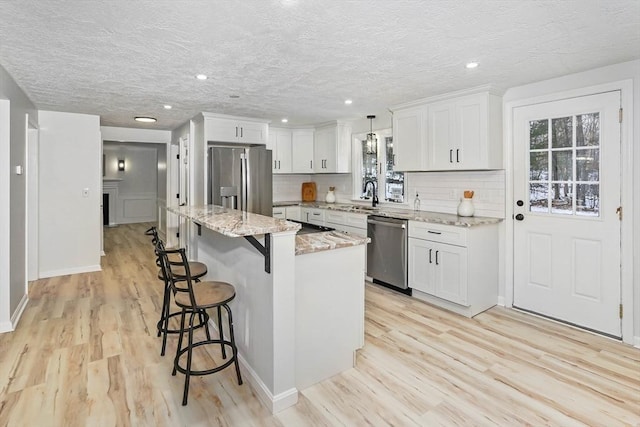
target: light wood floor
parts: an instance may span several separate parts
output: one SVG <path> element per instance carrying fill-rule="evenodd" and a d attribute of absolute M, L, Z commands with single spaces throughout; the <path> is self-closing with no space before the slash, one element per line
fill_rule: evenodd
<path fill-rule="evenodd" d="M 370 284 L 366 291 L 366 345 L 357 356 L 357 368 L 302 391 L 298 405 L 273 416 L 263 408 L 248 385 L 238 386 L 232 369 L 192 380 L 189 405 L 181 407 L 183 376 L 170 376 L 175 337 L 170 337 L 167 357 L 159 357 L 160 340 L 154 333 L 161 300 L 162 283 L 157 280 L 149 238 L 142 235 L 147 224 L 106 228 L 103 271 L 41 280 L 31 284 L 30 301 L 15 332 L 0 335 L 0 426 L 360 426 L 364 425 L 425 426 L 544 425 L 567 426 L 599 426 L 640 425 L 640 351 L 629 346 L 514 311 L 496 307 L 470 320 Z M 213 352 L 198 356 L 200 361 L 219 357 Z"/>

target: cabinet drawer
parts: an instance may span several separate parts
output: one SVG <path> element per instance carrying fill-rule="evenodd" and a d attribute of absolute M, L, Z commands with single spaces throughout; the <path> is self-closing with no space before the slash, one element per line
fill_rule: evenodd
<path fill-rule="evenodd" d="M 272 215 L 274 218 L 285 219 L 285 208 L 273 208 Z"/>
<path fill-rule="evenodd" d="M 460 246 L 467 246 L 467 229 L 464 227 L 460 227 L 416 221 L 409 221 L 409 237 L 427 240 Z"/>
<path fill-rule="evenodd" d="M 365 230 L 367 229 L 367 215 L 363 214 L 353 213 L 347 213 L 345 216 L 346 223 L 345 224 L 352 227 L 359 228 Z M 366 235 L 366 230 L 365 233 Z"/>
<path fill-rule="evenodd" d="M 325 220 L 327 223 L 336 224 L 346 224 L 346 220 L 345 216 L 346 216 L 344 212 L 338 212 L 328 211 L 325 215 Z"/>

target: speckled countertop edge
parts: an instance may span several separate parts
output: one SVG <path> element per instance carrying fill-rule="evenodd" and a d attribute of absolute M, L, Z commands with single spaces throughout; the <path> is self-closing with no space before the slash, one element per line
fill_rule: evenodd
<path fill-rule="evenodd" d="M 367 237 L 338 231 L 328 231 L 326 232 L 315 233 L 300 235 L 296 235 L 295 255 L 300 255 L 330 250 L 367 244 L 371 240 Z"/>
<path fill-rule="evenodd" d="M 331 204 L 324 202 L 308 202 L 293 201 L 289 202 L 275 202 L 273 207 L 300 206 L 355 213 L 367 215 L 375 215 L 401 219 L 456 226 L 469 227 L 499 223 L 504 220 L 502 218 L 486 217 L 477 216 L 469 217 L 463 217 L 453 214 L 442 213 L 426 211 L 418 211 L 398 209 L 383 207 L 373 210 L 366 207 L 362 208 L 354 208 L 354 206 L 364 206 L 346 203 L 339 203 Z"/>

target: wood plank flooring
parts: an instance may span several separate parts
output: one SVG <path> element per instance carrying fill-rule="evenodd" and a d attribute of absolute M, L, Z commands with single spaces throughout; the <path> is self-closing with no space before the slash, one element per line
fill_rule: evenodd
<path fill-rule="evenodd" d="M 159 357 L 160 342 L 155 330 L 162 294 L 149 240 L 143 233 L 150 223 L 106 228 L 103 271 L 41 280 L 31 283 L 30 300 L 16 331 L 0 335 L 0 426 L 437 426 L 640 426 L 640 351 L 631 346 L 511 310 L 496 307 L 469 320 L 375 285 L 366 285 L 366 345 L 358 354 L 356 368 L 302 391 L 298 405 L 273 416 L 263 408 L 248 384 L 238 386 L 232 369 L 204 377 L 193 377 L 188 407 L 181 407 L 183 377 L 170 375 L 176 340 L 170 336 L 166 357 Z M 201 362 L 220 358 L 215 349 L 195 359 Z"/>

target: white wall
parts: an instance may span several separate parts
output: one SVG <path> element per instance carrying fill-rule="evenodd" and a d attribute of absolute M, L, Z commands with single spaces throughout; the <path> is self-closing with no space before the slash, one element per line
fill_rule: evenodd
<path fill-rule="evenodd" d="M 25 254 L 26 232 L 26 182 L 24 174 L 19 175 L 15 173 L 15 166 L 26 166 L 25 154 L 26 150 L 27 129 L 26 118 L 28 114 L 37 126 L 36 108 L 3 67 L 0 67 L 0 134 L 0 332 L 10 330 L 15 326 L 21 310 L 26 302 L 26 265 Z"/>
<path fill-rule="evenodd" d="M 633 325 L 626 327 L 627 317 L 623 318 L 623 333 L 625 341 L 629 341 L 630 337 L 625 331 L 631 329 L 635 346 L 640 346 L 640 60 L 618 64 L 509 89 L 502 98 L 505 104 L 505 157 L 510 165 L 512 139 L 510 133 L 512 118 L 509 107 L 525 100 L 534 100 L 539 103 L 552 99 L 558 94 L 577 96 L 591 91 L 591 88 L 597 86 L 596 91 L 601 90 L 602 85 L 617 86 L 616 82 L 631 80 L 632 90 L 622 90 L 622 101 L 625 108 L 624 120 L 622 124 L 623 151 L 622 162 L 623 190 L 622 199 L 624 212 L 622 224 L 622 250 L 623 254 L 622 283 L 623 302 L 625 298 L 632 300 L 633 307 L 626 306 L 625 313 L 633 312 Z M 506 194 L 506 210 L 507 222 L 505 244 L 509 249 L 511 240 L 513 197 L 508 186 Z M 507 261 L 505 274 L 508 279 L 506 291 L 512 286 L 512 264 Z M 508 172 L 507 185 L 511 181 Z"/>
<path fill-rule="evenodd" d="M 40 237 L 39 241 L 40 277 L 46 277 L 100 270 L 100 248 L 102 181 L 100 174 L 102 157 L 100 146 L 99 116 L 46 111 L 39 111 L 40 135 L 40 159 L 39 194 L 40 218 L 39 225 Z M 89 190 L 85 198 L 85 189 Z"/>
<path fill-rule="evenodd" d="M 122 180 L 118 182 L 118 196 L 116 201 L 109 201 L 116 204 L 116 218 L 111 220 L 118 224 L 157 221 L 158 187 L 158 150 L 166 150 L 165 145 L 144 143 L 118 143 L 103 141 L 103 153 L 105 157 L 105 178 L 117 178 Z M 118 159 L 123 159 L 125 163 L 125 171 L 118 171 Z"/>

